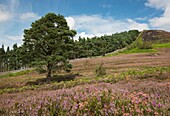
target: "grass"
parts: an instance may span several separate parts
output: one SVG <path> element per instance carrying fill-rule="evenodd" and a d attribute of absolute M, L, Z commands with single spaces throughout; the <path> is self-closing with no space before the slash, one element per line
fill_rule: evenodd
<path fill-rule="evenodd" d="M 126 54 L 137 53 L 147 53 L 156 52 L 156 50 L 152 49 L 142 49 L 134 48 L 136 49 L 125 50 L 118 53 L 122 54 Z"/>
<path fill-rule="evenodd" d="M 153 48 L 170 48 L 170 43 L 166 43 L 162 44 L 155 44 L 154 43 Z"/>
<path fill-rule="evenodd" d="M 170 67 L 141 67 L 143 68 L 135 69 L 136 70 L 132 69 L 131 71 L 131 69 L 125 72 L 123 72 L 120 74 L 126 77 L 136 78 L 141 79 L 143 79 L 152 78 L 150 77 L 155 78 L 160 80 L 164 80 L 168 79 L 168 76 L 166 75 L 170 74 Z"/>
<path fill-rule="evenodd" d="M 127 77 L 131 79 L 135 77 L 136 78 L 140 79 L 144 79 L 152 77 L 163 80 L 167 79 L 167 77 L 166 73 L 170 74 L 170 67 L 141 67 L 143 68 L 131 69 L 130 69 L 124 72 L 118 73 L 117 75 L 111 74 L 113 75 L 108 74 L 104 76 L 93 78 L 95 77 L 93 74 L 93 77 L 88 77 L 87 75 L 81 76 L 72 80 L 68 80 L 66 81 L 62 80 L 64 78 L 61 78 L 61 80 L 60 82 L 56 81 L 52 81 L 49 83 L 43 82 L 37 82 L 38 79 L 42 79 L 46 77 L 43 75 L 37 75 L 33 73 L 29 73 L 31 72 L 31 70 L 27 70 L 14 73 L 9 73 L 2 75 L 0 75 L 0 94 L 4 93 L 17 92 L 29 90 L 43 89 L 48 90 L 54 89 L 69 88 L 79 85 L 88 84 L 101 83 L 99 82 L 113 83 L 127 79 Z M 120 51 L 117 53 L 105 55 L 108 57 L 108 56 L 112 56 L 122 54 L 141 53 L 145 53 L 156 52 L 156 50 L 154 49 L 140 49 L 135 48 L 131 49 L 127 49 L 122 51 Z M 170 43 L 166 43 L 168 44 L 156 44 L 155 43 L 154 48 L 169 46 L 170 44 Z M 31 85 L 25 84 L 29 82 L 33 82 Z M 14 77 L 19 76 L 17 79 Z M 7 77 L 12 77 L 8 79 Z"/>
<path fill-rule="evenodd" d="M 14 77 L 24 75 L 29 73 L 33 71 L 31 70 L 26 70 L 22 71 L 14 73 L 8 73 L 1 75 L 0 74 L 0 78 Z"/>
<path fill-rule="evenodd" d="M 159 80 L 164 80 L 168 79 L 167 74 L 169 74 L 170 72 L 170 67 L 141 67 L 143 68 L 135 69 L 131 69 L 127 70 L 127 71 L 112 75 L 108 74 L 104 76 L 95 77 L 91 78 L 87 77 L 76 78 L 72 80 L 62 81 L 62 78 L 60 82 L 55 81 L 40 83 L 36 83 L 36 85 L 33 81 L 32 84 L 22 86 L 14 87 L 8 87 L 0 89 L 0 94 L 5 93 L 11 93 L 20 92 L 28 90 L 38 90 L 36 89 L 43 90 L 54 90 L 66 88 L 71 88 L 80 85 L 89 84 L 102 83 L 100 82 L 111 83 L 115 83 L 123 80 L 130 79 L 143 79 L 152 78 L 152 77 Z M 43 76 L 42 80 L 44 78 Z M 67 78 L 69 78 L 68 76 Z M 36 81 L 35 79 L 34 81 Z"/>
<path fill-rule="evenodd" d="M 154 49 L 157 48 L 170 48 L 170 43 L 165 43 L 163 44 L 154 44 L 152 45 L 153 49 L 142 49 L 136 48 L 126 49 L 122 51 L 117 52 L 117 53 L 108 54 L 104 57 L 118 56 L 116 55 L 126 54 L 139 53 L 154 53 L 158 51 Z"/>
<path fill-rule="evenodd" d="M 57 75 L 54 79 L 49 82 L 44 81 L 46 80 L 45 75 L 40 75 L 34 72 L 21 72 L 10 74 L 1 75 L 0 82 L 1 87 L 0 90 L 0 95 L 2 95 L 0 102 L 1 105 L 0 110 L 0 114 L 5 115 L 71 115 L 88 115 L 92 116 L 101 115 L 168 115 L 169 113 L 169 88 L 170 76 L 169 78 L 170 70 L 170 66 L 155 66 L 151 65 L 151 66 L 136 67 L 132 67 L 127 70 L 104 75 L 95 77 L 95 75 L 91 76 L 87 76 L 86 74 L 82 75 L 80 71 L 75 70 L 75 74 L 79 75 L 74 78 L 70 79 L 70 76 L 63 76 Z M 124 50 L 118 54 L 143 53 L 150 52 L 149 49 L 144 50 L 134 49 L 129 50 Z M 79 65 L 87 68 L 92 66 L 91 62 L 86 62 L 85 67 L 81 61 L 82 65 Z M 90 70 L 91 72 L 95 72 L 95 68 Z M 110 70 L 117 71 L 117 69 L 108 69 Z M 4 93 L 16 93 L 14 94 L 6 94 Z M 9 100 L 9 97 L 13 98 L 13 100 Z M 29 97 L 26 97 L 28 93 Z M 4 78 L 9 77 L 11 78 Z M 12 96 L 17 95 L 14 97 Z"/>
<path fill-rule="evenodd" d="M 105 57 L 118 56 L 116 55 L 126 54 L 139 53 L 151 53 L 158 52 L 154 49 L 144 49 L 134 48 L 132 49 L 128 49 L 121 51 L 120 51 L 116 53 L 106 55 Z"/>

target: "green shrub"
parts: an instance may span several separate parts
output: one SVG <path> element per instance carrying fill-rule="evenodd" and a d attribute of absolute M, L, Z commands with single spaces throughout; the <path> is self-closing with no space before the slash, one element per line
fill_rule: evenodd
<path fill-rule="evenodd" d="M 39 74 L 43 74 L 47 72 L 46 71 L 42 66 L 38 66 L 37 68 L 36 66 L 36 70 Z"/>
<path fill-rule="evenodd" d="M 106 75 L 106 71 L 104 67 L 102 66 L 105 64 L 102 63 L 98 66 L 97 66 L 95 70 L 96 76 L 98 76 L 98 77 Z"/>
<path fill-rule="evenodd" d="M 132 43 L 128 48 L 129 49 L 135 48 L 144 49 L 152 49 L 153 47 L 152 48 L 152 43 L 150 42 L 144 42 L 140 36 L 138 39 L 137 37 L 137 40 Z"/>
<path fill-rule="evenodd" d="M 142 42 L 144 43 L 140 44 L 138 48 L 141 49 L 152 49 L 153 48 L 151 43 L 149 42 Z"/>

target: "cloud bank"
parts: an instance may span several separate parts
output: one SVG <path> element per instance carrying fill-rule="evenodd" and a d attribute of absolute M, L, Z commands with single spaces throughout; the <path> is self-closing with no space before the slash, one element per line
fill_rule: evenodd
<path fill-rule="evenodd" d="M 13 44 L 18 43 L 18 45 L 21 45 L 23 37 L 23 27 L 27 27 L 26 25 L 31 22 L 34 21 L 39 18 L 38 14 L 35 13 L 31 11 L 27 12 L 18 12 L 18 8 L 20 7 L 20 1 L 18 0 L 9 0 L 5 2 L 3 3 L 5 4 L 0 4 L 0 37 L 0 45 L 4 44 L 6 48 L 8 46 L 12 47 Z M 22 30 L 20 30 L 21 28 Z M 14 29 L 16 30 L 13 30 Z"/>
<path fill-rule="evenodd" d="M 170 0 L 148 0 L 144 3 L 146 7 L 155 9 L 156 11 L 160 11 L 160 9 L 163 13 L 159 16 L 153 17 L 149 19 L 146 15 L 146 17 L 142 17 L 122 19 L 116 19 L 112 17 L 108 16 L 104 17 L 103 15 L 97 14 L 90 14 L 92 15 L 83 14 L 75 15 L 66 17 L 68 24 L 71 29 L 75 29 L 78 33 L 74 39 L 78 39 L 79 36 L 84 37 L 88 37 L 101 36 L 106 34 L 109 35 L 113 33 L 131 30 L 136 29 L 140 31 L 147 29 L 160 29 L 170 31 Z M 10 46 L 15 43 L 19 43 L 20 44 L 22 43 L 23 35 L 23 29 L 28 27 L 28 23 L 30 25 L 32 21 L 34 21 L 41 17 L 36 13 L 31 11 L 31 10 L 23 12 L 17 10 L 20 6 L 20 4 L 19 0 L 7 0 L 9 1 L 4 4 L 0 4 L 0 38 L 0 45 L 5 44 L 6 46 Z M 9 33 L 9 31 L 13 31 L 13 27 L 17 30 L 16 26 L 20 26 L 20 28 L 18 28 L 18 32 L 14 34 Z M 107 4 L 103 4 L 105 5 L 99 7 L 107 8 L 111 8 L 112 6 Z"/>
<path fill-rule="evenodd" d="M 27 13 L 20 14 L 19 18 L 23 21 L 28 21 L 37 19 L 41 16 L 38 16 L 38 14 L 31 12 L 25 12 Z"/>
<path fill-rule="evenodd" d="M 121 20 L 117 20 L 111 17 L 104 17 L 100 15 L 77 15 L 79 16 L 74 16 L 66 17 L 67 22 L 71 29 L 73 29 L 78 30 L 78 34 L 77 34 L 76 38 L 79 36 L 86 37 L 101 36 L 106 34 L 109 35 L 114 33 L 119 32 L 130 30 L 136 29 L 140 31 L 144 30 L 145 29 L 149 29 L 148 25 L 144 23 L 139 23 L 136 21 L 132 19 Z"/>
<path fill-rule="evenodd" d="M 145 3 L 146 6 L 154 8 L 158 10 L 162 10 L 163 12 L 163 14 L 161 16 L 157 17 L 153 17 L 153 18 L 149 20 L 150 25 L 154 28 L 158 29 L 162 29 L 165 30 L 170 31 L 170 25 L 169 27 L 170 23 L 170 0 L 148 0 L 147 3 Z"/>
<path fill-rule="evenodd" d="M 7 11 L 7 7 L 4 5 L 0 4 L 0 23 L 3 22 L 7 21 L 12 17 L 10 13 Z"/>

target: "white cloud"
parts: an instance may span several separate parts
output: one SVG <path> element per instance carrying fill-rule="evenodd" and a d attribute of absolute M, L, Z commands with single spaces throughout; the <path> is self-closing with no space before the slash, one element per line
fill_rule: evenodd
<path fill-rule="evenodd" d="M 147 17 L 138 17 L 133 20 L 140 21 L 144 21 L 148 19 Z"/>
<path fill-rule="evenodd" d="M 19 5 L 19 0 L 8 0 L 6 4 L 0 4 L 0 22 L 5 22 L 11 20 L 12 20 L 13 16 L 14 18 L 15 13 L 14 13 L 16 9 Z"/>
<path fill-rule="evenodd" d="M 11 49 L 16 42 L 18 46 L 21 46 L 22 44 L 23 35 L 16 35 L 18 36 L 14 35 L 15 36 L 9 35 L 1 35 L 0 34 L 1 38 L 4 38 L 2 39 L 0 39 L 0 45 L 4 44 L 6 50 L 7 46 L 9 46 Z"/>
<path fill-rule="evenodd" d="M 67 22 L 69 27 L 72 29 L 74 29 L 75 24 L 75 20 L 71 17 L 67 17 L 65 18 Z"/>
<path fill-rule="evenodd" d="M 6 9 L 6 6 L 1 4 L 0 5 L 0 22 L 8 21 L 12 16 Z"/>
<path fill-rule="evenodd" d="M 165 9 L 167 4 L 168 4 L 169 1 L 170 3 L 170 0 L 147 0 L 146 4 L 145 2 L 145 6 L 146 6 L 158 9 Z"/>
<path fill-rule="evenodd" d="M 72 16 L 68 18 L 66 18 L 69 26 L 74 29 L 78 31 L 78 33 L 75 38 L 77 39 L 79 37 L 77 36 L 86 37 L 101 36 L 107 34 L 107 35 L 112 34 L 117 32 L 128 31 L 126 30 L 136 29 L 140 30 L 140 31 L 145 29 L 149 29 L 148 25 L 144 23 L 139 23 L 131 19 L 125 20 L 118 20 L 114 19 L 111 17 L 103 17 L 99 15 L 79 15 L 77 16 Z"/>
<path fill-rule="evenodd" d="M 154 8 L 159 9 L 164 11 L 162 15 L 158 17 L 153 17 L 153 18 L 149 20 L 150 25 L 155 28 L 160 29 L 161 29 L 165 30 L 170 31 L 170 25 L 169 27 L 170 21 L 170 0 L 148 0 L 148 2 L 144 4 L 147 6 Z"/>
<path fill-rule="evenodd" d="M 13 41 L 20 41 L 24 38 L 23 35 L 19 35 L 15 36 L 17 35 L 13 36 L 9 35 L 5 35 L 5 38 Z"/>
<path fill-rule="evenodd" d="M 97 36 L 99 37 L 105 34 L 95 34 L 89 33 L 91 34 L 84 32 L 80 32 L 79 34 L 78 32 L 74 38 L 74 40 L 78 40 L 80 38 L 78 37 L 87 38 L 91 38 Z M 110 32 L 110 34 L 111 34 L 111 33 Z M 108 35 L 109 35 L 109 34 L 108 33 Z"/>
<path fill-rule="evenodd" d="M 39 16 L 35 13 L 32 12 L 29 12 L 21 14 L 19 18 L 23 21 L 28 21 L 33 20 L 39 18 Z"/>
<path fill-rule="evenodd" d="M 135 21 L 131 19 L 127 19 L 127 20 L 129 23 L 129 29 L 132 30 L 130 29 L 135 29 L 141 31 L 145 29 L 149 29 L 148 25 L 145 23 L 138 23 Z"/>
<path fill-rule="evenodd" d="M 111 8 L 113 6 L 109 4 L 103 4 L 102 7 L 105 8 Z"/>
<path fill-rule="evenodd" d="M 98 34 L 103 33 L 103 34 L 115 32 L 117 29 L 115 28 L 120 28 L 118 29 L 123 30 L 123 29 L 122 25 L 124 24 L 119 21 L 117 21 L 111 18 L 104 18 L 98 15 L 78 15 L 80 16 L 75 16 L 71 17 L 75 20 L 75 24 L 74 27 L 77 31 L 78 30 L 82 32 L 85 32 L 91 34 Z"/>
<path fill-rule="evenodd" d="M 20 0 L 7 0 L 3 2 L 0 2 L 0 35 L 0 47 L 3 43 L 5 46 L 9 46 L 12 47 L 16 42 L 18 45 L 18 46 L 22 44 L 23 35 L 20 33 L 23 33 L 24 28 L 28 28 L 30 26 L 31 22 L 39 18 L 38 14 L 31 12 L 33 11 L 29 11 L 25 13 L 24 13 L 19 9 L 20 5 Z"/>

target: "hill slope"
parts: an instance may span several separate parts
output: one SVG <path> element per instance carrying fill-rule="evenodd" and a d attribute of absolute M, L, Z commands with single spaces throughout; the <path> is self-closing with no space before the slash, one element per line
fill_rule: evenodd
<path fill-rule="evenodd" d="M 169 92 L 170 88 L 170 62 L 169 58 L 170 54 L 170 44 L 164 48 L 165 44 L 154 44 L 158 50 L 158 53 L 127 54 L 123 54 L 115 56 L 105 57 L 97 57 L 77 59 L 71 60 L 70 62 L 73 66 L 72 73 L 56 72 L 50 80 L 45 77 L 45 74 L 38 74 L 35 70 L 14 73 L 10 73 L 0 76 L 0 113 L 2 116 L 15 115 L 73 115 L 79 116 L 84 115 L 96 116 L 101 115 L 135 115 L 146 115 L 150 116 L 159 115 L 168 116 L 170 105 L 170 96 Z M 146 39 L 142 36 L 147 33 L 144 30 L 135 41 L 137 47 L 141 41 L 143 45 L 146 45 Z M 156 36 L 154 35 L 148 34 L 149 32 L 147 34 L 148 41 L 153 40 L 148 37 Z M 105 72 L 106 75 L 98 75 L 98 72 Z M 165 36 L 159 39 L 162 41 Z M 151 41 L 147 43 L 152 45 Z M 157 31 L 151 31 L 154 33 Z M 152 41 L 157 41 L 158 39 Z"/>
<path fill-rule="evenodd" d="M 143 30 L 145 31 L 141 32 L 140 36 L 144 42 L 161 43 L 165 43 L 170 42 L 170 32 L 165 31 L 161 30 Z"/>

